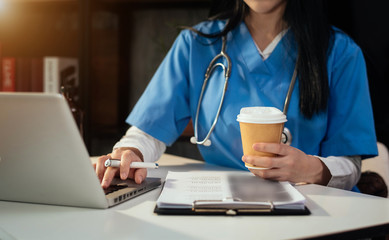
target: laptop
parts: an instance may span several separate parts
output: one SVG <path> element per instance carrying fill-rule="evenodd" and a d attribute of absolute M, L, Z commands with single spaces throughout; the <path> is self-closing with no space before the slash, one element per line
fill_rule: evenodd
<path fill-rule="evenodd" d="M 138 185 L 130 179 L 123 181 L 116 178 L 109 190 L 103 190 L 91 163 L 88 153 L 69 108 L 66 99 L 59 94 L 31 93 L 0 93 L 0 200 L 34 203 L 104 209 L 126 201 L 161 185 L 161 178 L 146 178 L 143 183 Z"/>

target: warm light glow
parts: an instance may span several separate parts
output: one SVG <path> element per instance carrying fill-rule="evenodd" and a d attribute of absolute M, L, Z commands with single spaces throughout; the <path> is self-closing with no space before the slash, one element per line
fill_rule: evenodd
<path fill-rule="evenodd" d="M 5 0 L 0 0 L 0 11 L 2 11 L 4 9 L 5 5 Z"/>

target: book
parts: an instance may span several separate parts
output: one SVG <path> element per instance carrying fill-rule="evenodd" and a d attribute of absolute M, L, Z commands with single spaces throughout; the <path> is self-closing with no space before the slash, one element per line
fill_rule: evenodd
<path fill-rule="evenodd" d="M 31 91 L 34 92 L 43 92 L 43 58 L 36 57 L 31 59 Z"/>
<path fill-rule="evenodd" d="M 2 91 L 11 92 L 17 91 L 16 90 L 15 82 L 16 72 L 16 62 L 15 58 L 11 57 L 4 57 L 2 60 L 2 86 Z"/>
<path fill-rule="evenodd" d="M 186 210 L 194 211 L 199 210 L 203 212 L 233 211 L 250 212 L 274 212 L 288 210 L 295 213 L 300 212 L 307 215 L 307 210 L 305 206 L 305 197 L 288 182 L 280 182 L 267 180 L 257 177 L 250 173 L 245 172 L 203 171 L 196 171 L 194 172 L 169 172 L 166 179 L 165 184 L 156 204 L 157 213 L 165 213 L 169 214 L 169 209 L 176 213 L 182 211 L 188 213 Z"/>
<path fill-rule="evenodd" d="M 31 90 L 31 59 L 29 58 L 23 57 L 19 57 L 17 58 L 16 59 L 16 63 L 15 70 L 16 68 L 15 75 L 16 73 L 15 80 L 15 90 L 18 92 L 30 92 Z"/>
<path fill-rule="evenodd" d="M 3 49 L 1 41 L 0 44 L 0 91 L 2 91 L 2 80 L 3 76 L 2 71 L 2 61 Z"/>
<path fill-rule="evenodd" d="M 78 60 L 75 58 L 53 57 L 45 57 L 43 61 L 44 73 L 44 82 L 43 86 L 44 92 L 49 93 L 60 93 L 60 86 L 68 86 L 74 89 L 78 87 L 79 83 L 78 73 L 79 71 Z"/>

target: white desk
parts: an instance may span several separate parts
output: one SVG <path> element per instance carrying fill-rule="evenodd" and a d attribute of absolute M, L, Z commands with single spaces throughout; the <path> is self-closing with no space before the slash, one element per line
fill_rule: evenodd
<path fill-rule="evenodd" d="M 333 234 L 337 237 L 349 238 L 353 236 L 364 237 L 372 233 L 389 233 L 389 199 L 381 198 L 315 185 L 307 185 L 297 187 L 307 198 L 307 205 L 312 214 L 308 216 L 168 216 L 158 216 L 152 212 L 161 189 L 154 190 L 127 202 L 106 210 L 102 210 L 31 204 L 0 201 L 0 239 L 135 239 L 296 239 L 326 236 Z M 149 176 L 165 177 L 168 170 L 178 171 L 227 169 L 201 163 L 202 162 L 165 154 L 159 161 L 161 168 L 149 171 Z"/>

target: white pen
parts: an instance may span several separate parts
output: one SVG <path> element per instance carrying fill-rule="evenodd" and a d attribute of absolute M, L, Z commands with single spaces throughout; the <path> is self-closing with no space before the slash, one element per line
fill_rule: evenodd
<path fill-rule="evenodd" d="M 153 168 L 155 169 L 159 167 L 160 166 L 156 163 L 137 162 L 136 162 L 131 162 L 130 167 L 131 168 Z M 120 160 L 110 159 L 109 159 L 105 161 L 105 167 L 116 167 L 116 168 L 120 167 Z"/>

